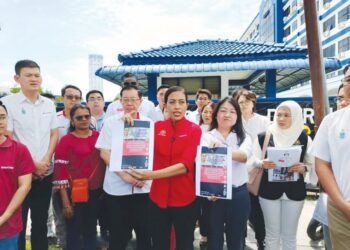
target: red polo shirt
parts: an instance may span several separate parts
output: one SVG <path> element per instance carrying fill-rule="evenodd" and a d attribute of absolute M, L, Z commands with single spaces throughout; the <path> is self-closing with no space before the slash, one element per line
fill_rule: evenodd
<path fill-rule="evenodd" d="M 198 144 L 199 146 L 201 135 L 201 130 L 199 126 L 183 118 L 173 126 L 171 119 L 155 123 L 154 138 L 154 170 L 162 169 L 178 163 L 183 163 L 188 170 L 187 173 L 168 178 L 153 180 L 150 193 L 150 197 L 152 201 L 162 208 L 171 207 L 179 207 L 188 205 L 195 200 L 195 180 L 194 165 L 196 154 Z"/>
<path fill-rule="evenodd" d="M 7 137 L 7 140 L 0 145 L 0 181 L 1 185 L 0 192 L 0 214 L 3 214 L 10 202 L 13 196 L 18 188 L 18 177 L 24 175 L 29 174 L 35 171 L 35 166 L 30 154 L 27 148 L 22 144 Z M 0 227 L 0 239 L 8 238 L 17 234 L 22 230 L 22 219 L 21 208 L 19 208 L 9 219 L 7 222 Z"/>

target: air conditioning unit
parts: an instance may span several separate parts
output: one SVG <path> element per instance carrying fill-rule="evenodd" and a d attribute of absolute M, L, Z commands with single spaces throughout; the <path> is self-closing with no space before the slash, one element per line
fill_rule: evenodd
<path fill-rule="evenodd" d="M 330 7 L 330 3 L 328 2 L 326 3 L 325 3 L 323 7 L 325 8 L 323 9 L 329 9 Z"/>
<path fill-rule="evenodd" d="M 338 29 L 341 29 L 345 27 L 346 25 L 346 21 L 342 22 L 338 24 Z"/>
<path fill-rule="evenodd" d="M 339 58 L 344 58 L 346 55 L 346 53 L 344 52 L 340 52 L 339 54 Z"/>
<path fill-rule="evenodd" d="M 324 31 L 323 34 L 324 37 L 329 37 L 330 33 L 330 31 L 328 30 L 326 31 Z"/>
<path fill-rule="evenodd" d="M 288 17 L 283 17 L 283 22 L 285 23 L 287 21 Z"/>

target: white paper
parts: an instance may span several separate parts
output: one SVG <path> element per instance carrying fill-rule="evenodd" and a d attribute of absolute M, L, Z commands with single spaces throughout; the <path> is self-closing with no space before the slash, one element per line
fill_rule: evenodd
<path fill-rule="evenodd" d="M 284 148 L 268 147 L 267 152 L 268 159 L 272 161 L 276 164 L 276 169 L 268 169 L 268 182 L 288 182 L 297 181 L 299 178 L 299 173 L 295 172 L 289 173 L 287 170 L 295 164 L 299 163 L 302 150 L 301 146 L 291 146 L 293 147 Z"/>
<path fill-rule="evenodd" d="M 123 171 L 131 167 L 142 170 L 153 170 L 153 159 L 154 137 L 154 123 L 151 121 L 134 120 L 134 125 L 132 126 L 122 123 L 118 124 L 118 126 L 114 127 L 112 133 L 112 143 L 110 163 L 109 170 L 114 172 L 115 171 Z"/>
<path fill-rule="evenodd" d="M 232 164 L 230 151 L 231 152 L 233 151 L 229 148 L 223 147 L 214 148 L 210 148 L 203 146 L 197 146 L 196 167 L 196 195 L 204 197 L 213 196 L 222 199 L 232 199 Z"/>

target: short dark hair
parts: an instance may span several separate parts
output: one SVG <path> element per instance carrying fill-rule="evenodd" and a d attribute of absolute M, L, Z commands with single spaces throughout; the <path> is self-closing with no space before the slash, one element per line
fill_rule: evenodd
<path fill-rule="evenodd" d="M 26 60 L 21 60 L 16 63 L 15 66 L 15 71 L 16 75 L 20 75 L 21 70 L 24 68 L 38 68 L 40 71 L 40 69 L 39 65 L 35 62 L 31 60 L 25 59 Z"/>
<path fill-rule="evenodd" d="M 125 86 L 121 89 L 120 94 L 121 98 L 123 96 L 123 92 L 125 91 L 132 90 L 136 90 L 139 98 L 142 98 L 142 93 L 136 86 L 130 85 L 126 85 L 128 86 Z"/>
<path fill-rule="evenodd" d="M 345 66 L 343 70 L 343 71 L 344 76 L 350 67 L 350 64 L 349 64 Z"/>
<path fill-rule="evenodd" d="M 75 114 L 78 109 L 83 109 L 88 110 L 88 111 L 91 116 L 91 112 L 90 108 L 84 105 L 80 104 L 75 104 L 77 105 L 74 105 L 70 111 L 70 120 L 71 120 L 69 129 L 67 130 L 70 132 L 71 132 L 75 131 L 75 127 L 72 124 L 73 119 Z M 93 127 L 90 123 L 90 128 L 92 131 Z"/>
<path fill-rule="evenodd" d="M 206 89 L 199 89 L 196 94 L 196 100 L 198 99 L 200 94 L 204 94 L 208 96 L 208 100 L 209 98 L 211 101 L 212 97 L 212 92 L 211 94 L 210 90 Z"/>
<path fill-rule="evenodd" d="M 3 101 L 0 101 L 0 102 L 0 106 L 4 108 L 6 112 L 7 115 L 8 113 L 6 106 L 1 102 Z"/>
<path fill-rule="evenodd" d="M 86 95 L 86 102 L 87 102 L 91 94 L 95 94 L 96 93 L 101 95 L 102 99 L 104 99 L 103 93 L 101 91 L 97 90 L 90 90 Z"/>
<path fill-rule="evenodd" d="M 122 79 L 122 82 L 124 82 L 125 78 L 127 78 L 134 77 L 137 81 L 137 78 L 135 74 L 128 72 L 124 74 L 121 79 Z"/>
<path fill-rule="evenodd" d="M 79 91 L 80 95 L 81 98 L 82 96 L 82 92 L 77 86 L 71 85 L 68 85 L 64 86 L 61 90 L 61 94 L 62 98 L 64 96 L 67 89 L 70 88 L 74 89 Z"/>
<path fill-rule="evenodd" d="M 186 103 L 188 100 L 187 94 L 184 88 L 179 86 L 173 86 L 169 88 L 166 92 L 164 96 L 164 102 L 167 103 L 170 93 L 171 94 L 175 92 L 182 92 L 185 96 Z"/>
<path fill-rule="evenodd" d="M 237 101 L 231 97 L 226 97 L 219 102 L 215 108 L 213 112 L 212 119 L 213 117 L 212 123 L 209 130 L 217 129 L 218 127 L 217 117 L 220 107 L 226 102 L 227 102 L 233 106 L 235 110 L 237 115 L 237 119 L 235 124 L 232 126 L 231 131 L 232 133 L 233 131 L 237 134 L 238 142 L 239 147 L 243 142 L 245 139 L 245 134 L 242 122 L 242 118 L 241 111 L 239 105 Z"/>
<path fill-rule="evenodd" d="M 165 85 L 160 85 L 157 89 L 157 93 L 162 89 L 168 89 L 171 87 L 169 85 L 163 84 Z"/>

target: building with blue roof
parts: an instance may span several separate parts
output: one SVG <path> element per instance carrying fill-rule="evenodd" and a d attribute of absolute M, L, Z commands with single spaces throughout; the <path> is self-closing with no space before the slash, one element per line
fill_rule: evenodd
<path fill-rule="evenodd" d="M 156 88 L 162 84 L 177 85 L 184 87 L 188 93 L 190 98 L 194 98 L 196 91 L 200 88 L 210 89 L 214 98 L 220 98 L 229 95 L 233 90 L 243 87 L 255 91 L 258 95 L 272 98 L 276 97 L 276 93 L 288 89 L 302 81 L 309 81 L 309 62 L 306 48 L 276 43 L 264 43 L 233 40 L 199 40 L 174 44 L 137 52 L 123 53 L 118 55 L 119 66 L 104 66 L 96 71 L 96 75 L 117 84 L 121 84 L 121 76 L 128 72 L 136 73 L 148 90 L 148 96 L 150 100 L 156 101 Z M 327 72 L 333 71 L 341 67 L 339 60 L 334 58 L 324 58 L 324 64 Z"/>

